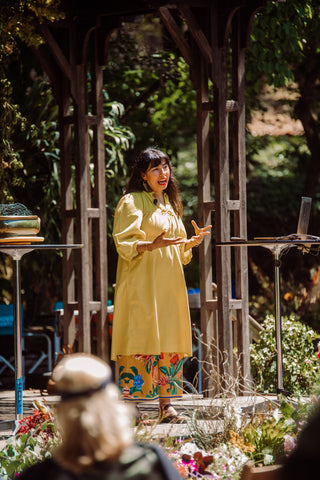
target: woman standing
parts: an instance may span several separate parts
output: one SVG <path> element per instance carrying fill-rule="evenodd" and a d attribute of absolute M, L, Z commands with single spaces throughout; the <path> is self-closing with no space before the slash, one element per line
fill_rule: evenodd
<path fill-rule="evenodd" d="M 182 207 L 179 191 L 168 156 L 160 150 L 148 148 L 139 155 L 134 165 L 132 174 L 115 212 L 113 235 L 119 257 L 116 284 L 111 358 L 119 363 L 119 386 L 125 399 L 134 402 L 160 399 L 160 421 L 169 421 L 177 417 L 177 413 L 170 403 L 170 399 L 182 396 L 183 379 L 182 374 L 184 357 L 192 356 L 192 346 L 189 308 L 183 266 L 191 261 L 192 248 L 202 243 L 204 235 L 210 234 L 211 225 L 200 229 L 193 220 L 195 235 L 188 240 L 182 220 Z"/>

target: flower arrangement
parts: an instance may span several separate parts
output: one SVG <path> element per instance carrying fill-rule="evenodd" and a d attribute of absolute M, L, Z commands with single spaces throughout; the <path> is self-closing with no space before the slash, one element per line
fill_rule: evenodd
<path fill-rule="evenodd" d="M 188 424 L 189 435 L 188 439 L 171 439 L 163 448 L 180 474 L 182 478 L 209 478 L 215 480 L 239 480 L 243 465 L 249 461 L 253 461 L 257 465 L 265 465 L 277 463 L 282 457 L 289 454 L 293 449 L 300 431 L 315 406 L 309 403 L 296 403 L 285 399 L 279 404 L 271 404 L 266 411 L 248 414 L 242 413 L 230 403 L 230 399 L 226 399 L 222 415 L 220 412 L 221 426 L 215 434 L 209 426 L 207 433 L 198 425 L 196 408 Z M 17 474 L 27 467 L 50 456 L 50 449 L 61 441 L 54 419 L 54 412 L 44 403 L 35 402 L 35 408 L 33 414 L 26 417 L 19 421 L 19 426 L 14 436 L 8 440 L 6 447 L 0 453 L 0 479 L 5 480 L 14 479 Z M 153 439 L 144 438 L 147 442 Z"/>
<path fill-rule="evenodd" d="M 212 434 L 212 429 L 208 428 L 209 434 L 202 430 L 200 425 L 193 421 L 190 429 L 190 436 L 187 442 L 180 440 L 167 447 L 168 455 L 183 478 L 211 478 L 215 480 L 235 480 L 239 479 L 244 464 L 251 461 L 257 466 L 264 466 L 278 463 L 294 449 L 299 433 L 314 409 L 314 404 L 288 400 L 284 397 L 280 403 L 270 404 L 268 408 L 262 412 L 257 412 L 249 415 L 244 413 L 240 415 L 239 408 L 234 408 L 230 403 L 226 403 L 222 421 L 223 425 L 216 434 Z"/>
<path fill-rule="evenodd" d="M 315 352 L 313 341 L 317 334 L 291 317 L 283 319 L 284 369 L 285 375 L 284 382 L 287 389 L 298 393 L 296 399 L 291 398 L 273 403 L 270 399 L 265 403 L 269 406 L 260 411 L 245 412 L 235 405 L 235 393 L 240 387 L 232 379 L 225 378 L 225 382 L 228 387 L 224 394 L 222 408 L 210 407 L 192 409 L 187 416 L 188 439 L 171 438 L 163 448 L 175 466 L 182 478 L 210 478 L 214 480 L 237 480 L 244 464 L 252 460 L 256 466 L 261 465 L 275 464 L 294 449 L 299 433 L 315 407 L 311 401 L 297 400 L 301 393 L 311 392 L 318 383 L 318 375 L 320 355 Z M 62 440 L 56 427 L 54 411 L 43 402 L 35 402 L 33 414 L 21 419 L 15 434 L 9 439 L 6 446 L 0 453 L 0 479 L 11 480 L 20 472 L 27 467 L 50 456 L 50 449 Z M 264 324 L 264 330 L 261 334 L 259 343 L 251 347 L 251 361 L 256 384 L 262 392 L 272 392 L 275 388 L 276 368 L 274 322 L 273 317 L 267 317 Z M 152 430 L 142 441 L 152 441 Z M 136 431 L 137 440 L 141 442 L 140 432 Z M 212 365 L 207 366 L 212 372 Z M 253 392 L 252 397 L 258 395 Z"/>
<path fill-rule="evenodd" d="M 44 404 L 38 401 L 34 401 L 34 407 L 33 414 L 25 417 L 19 421 L 19 425 L 16 430 L 16 434 L 19 438 L 23 435 L 28 435 L 31 433 L 33 437 L 43 434 L 47 440 L 54 437 L 57 431 L 54 416 L 50 409 Z"/>
<path fill-rule="evenodd" d="M 173 462 L 182 478 L 199 478 L 204 477 L 216 480 L 229 479 L 237 480 L 240 476 L 242 466 L 248 461 L 248 457 L 241 452 L 238 448 L 231 444 L 223 444 L 207 452 L 201 451 L 195 443 L 187 442 L 182 445 L 181 449 L 168 454 L 168 456 Z"/>
<path fill-rule="evenodd" d="M 50 449 L 61 441 L 55 423 L 53 411 L 43 402 L 34 401 L 34 413 L 20 420 L 15 435 L 9 438 L 5 447 L 0 452 L 0 479 L 5 480 L 14 479 L 19 472 L 32 465 L 51 456 Z"/>

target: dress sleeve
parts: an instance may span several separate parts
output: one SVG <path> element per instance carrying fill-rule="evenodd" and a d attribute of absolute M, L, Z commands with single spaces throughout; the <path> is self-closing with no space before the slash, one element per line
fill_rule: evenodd
<path fill-rule="evenodd" d="M 126 260 L 130 260 L 139 255 L 136 249 L 136 246 L 139 241 L 144 241 L 146 238 L 145 232 L 141 229 L 141 225 L 143 216 L 142 203 L 142 199 L 135 197 L 131 194 L 126 194 L 120 201 L 115 212 L 113 232 L 113 236 L 118 254 L 121 257 Z"/>
<path fill-rule="evenodd" d="M 181 244 L 180 247 L 180 256 L 182 264 L 185 265 L 189 264 L 192 258 L 192 249 L 185 251 L 185 244 Z M 179 219 L 179 225 L 180 229 L 179 236 L 180 236 L 185 239 L 187 239 L 187 234 L 183 223 L 181 219 Z"/>
<path fill-rule="evenodd" d="M 183 244 L 181 244 L 180 249 L 181 260 L 183 265 L 185 265 L 189 264 L 192 258 L 192 249 L 185 251 L 185 245 Z"/>

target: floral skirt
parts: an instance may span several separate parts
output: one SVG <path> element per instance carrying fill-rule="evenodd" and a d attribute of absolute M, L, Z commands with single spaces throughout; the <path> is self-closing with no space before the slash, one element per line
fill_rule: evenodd
<path fill-rule="evenodd" d="M 161 398 L 178 398 L 182 396 L 183 390 L 183 356 L 177 353 L 162 353 L 159 355 L 131 355 L 127 356 L 123 355 L 118 355 L 119 375 L 119 387 L 125 400 L 140 401 L 149 401 Z"/>

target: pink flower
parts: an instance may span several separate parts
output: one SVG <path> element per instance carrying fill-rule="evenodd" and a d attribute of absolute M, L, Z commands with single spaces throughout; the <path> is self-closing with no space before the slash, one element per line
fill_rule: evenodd
<path fill-rule="evenodd" d="M 289 454 L 290 453 L 293 451 L 296 445 L 294 437 L 293 437 L 289 435 L 285 435 L 284 438 L 284 449 L 285 453 Z"/>

